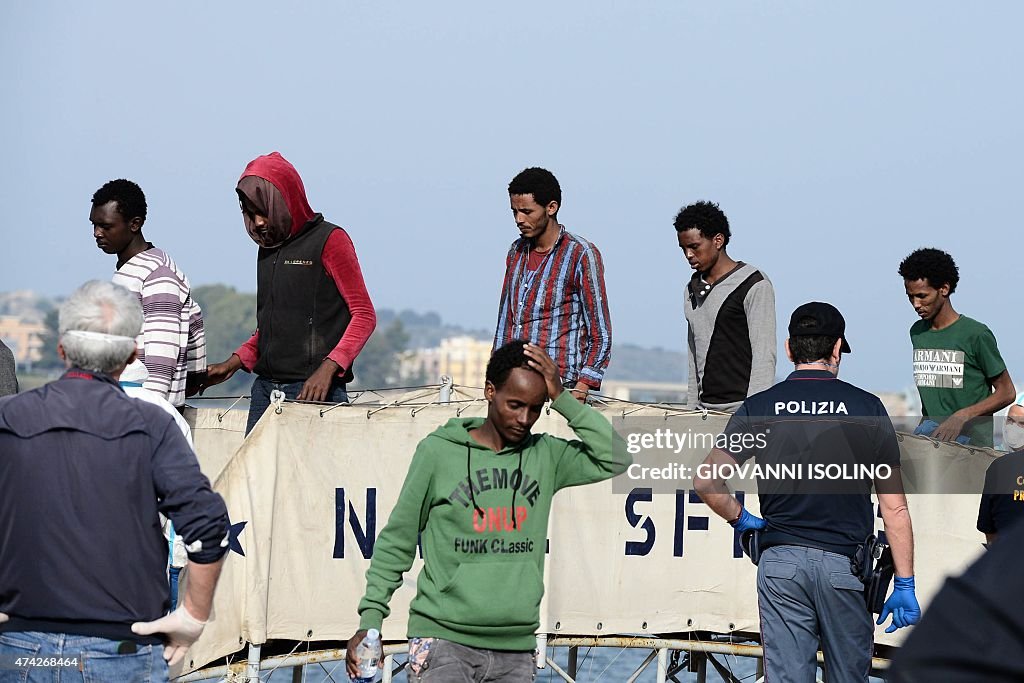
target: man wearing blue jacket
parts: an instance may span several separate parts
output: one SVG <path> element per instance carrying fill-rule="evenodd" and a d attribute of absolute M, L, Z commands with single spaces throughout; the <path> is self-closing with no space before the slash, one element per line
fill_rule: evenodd
<path fill-rule="evenodd" d="M 128 397 L 117 383 L 119 375 L 136 356 L 135 340 L 144 321 L 138 299 L 124 287 L 94 280 L 76 291 L 60 308 L 58 353 L 69 368 L 61 378 L 38 389 L 0 400 L 0 558 L 0 658 L 0 681 L 53 680 L 53 667 L 61 667 L 61 681 L 167 681 L 168 663 L 175 664 L 204 630 L 227 545 L 228 521 L 225 504 L 201 472 L 195 456 L 172 417 L 158 407 Z M 169 517 L 186 542 L 188 586 L 180 606 L 168 615 L 167 550 L 158 514 Z M 48 661 L 53 666 L 32 668 L 25 659 Z"/>

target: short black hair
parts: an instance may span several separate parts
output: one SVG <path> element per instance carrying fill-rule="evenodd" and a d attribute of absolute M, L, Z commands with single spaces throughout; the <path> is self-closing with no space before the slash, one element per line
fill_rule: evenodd
<path fill-rule="evenodd" d="M 806 363 L 829 358 L 834 347 L 840 337 L 821 335 L 791 335 L 789 339 L 789 347 L 794 363 Z M 819 323 L 813 316 L 803 316 L 797 320 L 796 326 L 798 330 L 802 328 L 807 329 L 818 327 Z"/>
<path fill-rule="evenodd" d="M 92 201 L 92 206 L 102 206 L 112 201 L 116 202 L 117 211 L 127 222 L 139 216 L 144 223 L 146 218 L 147 206 L 145 196 L 138 184 L 126 179 L 116 179 L 106 183 L 93 194 Z"/>
<path fill-rule="evenodd" d="M 514 340 L 493 351 L 486 368 L 485 378 L 494 385 L 496 389 L 500 388 L 506 381 L 512 370 L 521 367 L 540 373 L 528 364 L 529 359 L 524 352 L 524 347 L 528 342 L 524 340 Z"/>
<path fill-rule="evenodd" d="M 949 284 L 949 294 L 954 293 L 959 280 L 959 270 L 950 254 L 941 250 L 933 248 L 922 248 L 916 250 L 906 257 L 900 264 L 898 272 L 905 280 L 912 281 L 925 279 L 931 287 L 937 289 L 945 284 Z"/>
<path fill-rule="evenodd" d="M 722 234 L 724 238 L 724 245 L 728 245 L 731 233 L 727 217 L 715 202 L 699 201 L 681 209 L 677 214 L 674 221 L 674 226 L 678 233 L 692 229 L 698 229 L 705 238 L 711 239 L 717 234 Z"/>
<path fill-rule="evenodd" d="M 562 198 L 560 186 L 555 176 L 548 170 L 538 167 L 532 167 L 523 170 L 513 178 L 508 187 L 509 195 L 521 195 L 532 194 L 535 202 L 541 206 L 546 206 L 552 201 L 556 201 L 561 209 Z"/>

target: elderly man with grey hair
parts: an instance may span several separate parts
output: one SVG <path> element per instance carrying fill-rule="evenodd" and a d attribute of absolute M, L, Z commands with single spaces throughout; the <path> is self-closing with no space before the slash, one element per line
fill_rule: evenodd
<path fill-rule="evenodd" d="M 227 545 L 228 518 L 223 500 L 213 490 L 173 418 L 157 406 L 127 397 L 116 381 L 136 353 L 135 338 L 142 326 L 142 311 L 137 298 L 128 290 L 108 282 L 91 281 L 74 292 L 60 309 L 58 353 L 68 368 L 62 377 L 40 388 L 0 400 L 0 594 L 0 681 L 50 679 L 53 668 L 27 668 L 31 659 L 62 664 L 61 681 L 167 681 L 168 663 L 175 665 L 201 633 L 210 613 L 213 595 Z M 169 599 L 166 577 L 167 547 L 160 529 L 160 512 L 169 517 L 186 542 L 188 586 L 178 609 L 166 615 Z"/>

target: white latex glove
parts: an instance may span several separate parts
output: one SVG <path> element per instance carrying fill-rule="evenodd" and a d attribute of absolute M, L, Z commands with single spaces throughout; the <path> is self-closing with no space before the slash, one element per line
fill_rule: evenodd
<path fill-rule="evenodd" d="M 149 622 L 137 622 L 131 625 L 132 632 L 138 635 L 161 634 L 165 636 L 164 659 L 168 662 L 169 666 L 173 666 L 182 660 L 187 650 L 199 637 L 203 632 L 206 622 L 197 620 L 188 613 L 184 605 L 180 605 L 175 611 L 159 619 Z"/>

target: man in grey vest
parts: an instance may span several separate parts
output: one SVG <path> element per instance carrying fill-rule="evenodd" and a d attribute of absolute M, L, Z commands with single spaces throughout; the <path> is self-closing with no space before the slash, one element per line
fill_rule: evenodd
<path fill-rule="evenodd" d="M 304 186 L 295 168 L 278 152 L 258 157 L 248 164 L 236 188 L 248 235 L 260 246 L 257 262 L 257 332 L 226 361 L 210 366 L 204 388 L 228 380 L 239 368 L 255 373 L 246 432 L 251 430 L 269 405 L 271 392 L 280 389 L 288 399 L 337 403 L 347 401 L 346 383 L 353 379 L 352 364 L 376 326 L 376 315 L 366 289 L 353 245 L 346 231 L 313 212 L 306 198 Z"/>
<path fill-rule="evenodd" d="M 679 244 L 689 265 L 695 272 L 687 286 L 684 308 L 688 331 L 688 407 L 734 412 L 746 398 L 770 387 L 775 380 L 776 346 L 775 300 L 772 284 L 761 271 L 741 261 L 734 261 L 727 252 L 731 231 L 727 217 L 715 203 L 701 201 L 681 209 L 674 222 Z"/>

